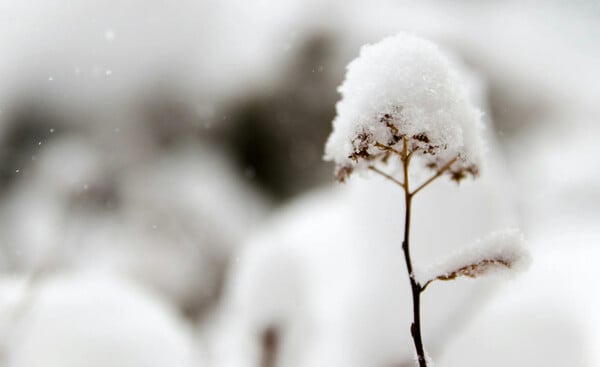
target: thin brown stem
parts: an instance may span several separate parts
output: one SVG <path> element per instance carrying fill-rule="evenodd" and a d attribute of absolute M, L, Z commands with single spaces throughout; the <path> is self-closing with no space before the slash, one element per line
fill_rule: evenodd
<path fill-rule="evenodd" d="M 409 168 L 411 160 L 413 156 L 414 150 L 409 150 L 409 142 L 407 138 L 403 138 L 403 145 L 401 151 L 379 143 L 374 144 L 380 149 L 393 154 L 399 157 L 402 163 L 403 169 L 403 182 L 373 166 L 368 168 L 404 189 L 405 207 L 404 238 L 403 237 L 402 248 L 411 287 L 413 310 L 413 321 L 410 328 L 410 332 L 414 343 L 419 367 L 427 367 L 426 356 L 422 338 L 420 308 L 421 295 L 434 279 L 427 281 L 423 286 L 416 280 L 413 271 L 413 265 L 410 253 L 410 233 L 412 202 L 413 197 L 420 191 L 451 168 L 452 165 L 458 158 L 453 159 L 440 168 L 437 173 L 411 192 L 409 182 Z"/>
<path fill-rule="evenodd" d="M 403 188 L 404 188 L 404 183 L 398 180 L 392 176 L 384 172 L 373 166 L 369 166 L 368 168 L 373 171 L 387 179 L 400 186 Z"/>
<path fill-rule="evenodd" d="M 408 155 L 408 140 L 409 139 L 405 138 L 403 140 L 403 148 L 401 154 L 402 161 L 407 161 Z M 408 171 L 408 164 L 406 164 L 404 165 L 405 169 L 405 176 Z M 408 162 L 404 162 L 406 163 Z"/>
<path fill-rule="evenodd" d="M 277 362 L 278 352 L 280 341 L 280 335 L 279 331 L 275 326 L 271 326 L 264 331 L 262 335 L 262 353 L 260 367 L 275 367 Z"/>
<path fill-rule="evenodd" d="M 421 286 L 421 292 L 424 292 L 430 284 L 436 280 L 438 279 L 436 278 L 432 279 L 431 279 L 426 282 L 426 283 Z"/>
<path fill-rule="evenodd" d="M 406 156 L 405 160 L 406 160 L 407 165 L 409 165 L 411 160 L 413 156 L 415 151 L 413 151 L 409 152 Z"/>
<path fill-rule="evenodd" d="M 381 143 L 377 142 L 375 142 L 375 147 L 379 148 L 381 150 L 390 152 L 397 155 L 403 159 L 403 156 L 401 152 L 391 147 Z"/>
<path fill-rule="evenodd" d="M 413 322 L 410 329 L 418 359 L 419 367 L 427 367 L 421 331 L 420 310 L 420 296 L 423 290 L 421 286 L 414 278 L 412 260 L 410 254 L 410 244 L 409 246 L 411 216 L 412 200 L 413 194 L 410 193 L 409 184 L 409 165 L 411 156 L 408 152 L 408 143 L 405 138 L 403 146 L 402 159 L 404 179 L 405 199 L 405 213 L 404 236 L 402 247 L 411 286 L 413 305 Z"/>
<path fill-rule="evenodd" d="M 447 163 L 441 168 L 440 168 L 438 172 L 422 184 L 410 194 L 414 195 L 430 184 L 432 182 L 439 177 L 444 173 L 451 167 L 453 163 L 455 163 L 458 158 L 458 156 Z"/>

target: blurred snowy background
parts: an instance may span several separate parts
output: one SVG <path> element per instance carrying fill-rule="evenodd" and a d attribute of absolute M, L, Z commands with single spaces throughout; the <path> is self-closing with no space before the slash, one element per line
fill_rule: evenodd
<path fill-rule="evenodd" d="M 406 367 L 412 365 L 410 293 L 400 250 L 403 204 L 400 190 L 377 178 L 355 178 L 345 185 L 333 183 L 332 166 L 321 161 L 346 64 L 357 55 L 361 45 L 404 30 L 435 40 L 462 62 L 471 82 L 471 92 L 485 112 L 489 150 L 481 179 L 460 184 L 437 182 L 416 200 L 413 245 L 416 262 L 428 263 L 496 229 L 519 226 L 528 240 L 534 262 L 528 272 L 510 280 L 463 280 L 431 286 L 423 299 L 424 340 L 437 366 L 557 366 L 592 367 L 600 365 L 600 144 L 600 3 L 596 1 L 348 1 L 284 0 L 124 1 L 0 1 L 0 365 L 15 367 L 117 366 L 122 367 L 288 367 Z"/>

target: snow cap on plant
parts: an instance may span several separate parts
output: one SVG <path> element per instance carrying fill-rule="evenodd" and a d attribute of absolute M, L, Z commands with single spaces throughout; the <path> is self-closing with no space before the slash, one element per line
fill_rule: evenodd
<path fill-rule="evenodd" d="M 481 132 L 481 112 L 471 104 L 458 74 L 451 66 L 449 61 L 434 43 L 403 32 L 395 36 L 386 38 L 375 44 L 363 46 L 359 56 L 348 65 L 345 80 L 338 89 L 342 96 L 336 107 L 337 115 L 333 122 L 333 131 L 326 144 L 325 159 L 336 163 L 336 177 L 342 181 L 355 170 L 362 170 L 380 161 L 385 162 L 394 151 L 401 152 L 406 144 L 408 154 L 412 153 L 421 157 L 427 167 L 439 172 L 446 164 L 451 166 L 446 170 L 456 182 L 469 175 L 475 176 L 478 172 L 482 147 Z"/>

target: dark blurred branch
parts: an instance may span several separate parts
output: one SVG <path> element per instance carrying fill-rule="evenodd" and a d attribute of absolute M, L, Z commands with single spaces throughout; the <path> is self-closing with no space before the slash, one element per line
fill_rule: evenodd
<path fill-rule="evenodd" d="M 270 326 L 264 331 L 262 335 L 261 342 L 262 350 L 260 367 L 276 367 L 276 364 L 280 340 L 279 330 L 274 326 Z"/>

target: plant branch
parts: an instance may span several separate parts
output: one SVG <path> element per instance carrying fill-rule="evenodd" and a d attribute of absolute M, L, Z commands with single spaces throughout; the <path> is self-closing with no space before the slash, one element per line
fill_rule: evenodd
<path fill-rule="evenodd" d="M 428 280 L 425 284 L 421 285 L 421 292 L 424 292 L 430 284 L 434 282 L 434 281 L 438 279 L 437 278 L 433 278 L 433 279 Z"/>
<path fill-rule="evenodd" d="M 413 322 L 410 329 L 416 350 L 419 367 L 427 367 L 424 348 L 422 340 L 420 316 L 420 296 L 423 289 L 415 279 L 413 272 L 413 268 L 409 245 L 411 216 L 412 198 L 413 194 L 410 193 L 409 186 L 409 179 L 408 172 L 411 155 L 408 152 L 408 141 L 405 139 L 403 144 L 402 159 L 404 177 L 405 201 L 405 213 L 404 236 L 402 247 L 411 286 L 413 305 Z"/>
<path fill-rule="evenodd" d="M 389 146 L 382 144 L 378 142 L 375 142 L 375 147 L 379 148 L 380 150 L 387 151 L 393 153 L 397 155 L 402 159 L 404 159 L 403 153 Z"/>
<path fill-rule="evenodd" d="M 453 163 L 455 163 L 458 158 L 459 157 L 456 157 L 450 161 L 443 166 L 438 172 L 426 181 L 411 193 L 411 195 L 414 195 L 430 184 L 432 182 L 439 177 L 444 173 L 451 167 Z"/>
<path fill-rule="evenodd" d="M 432 279 L 421 285 L 415 278 L 413 271 L 413 265 L 410 253 L 410 233 L 412 202 L 413 197 L 420 191 L 451 168 L 458 158 L 454 158 L 439 169 L 437 173 L 430 178 L 411 192 L 409 182 L 409 168 L 411 160 L 415 151 L 409 151 L 409 140 L 403 137 L 403 145 L 401 151 L 395 149 L 377 142 L 375 146 L 382 150 L 395 155 L 399 157 L 402 163 L 403 171 L 403 182 L 396 178 L 372 165 L 368 168 L 404 189 L 405 207 L 404 238 L 403 237 L 402 248 L 411 287 L 413 310 L 413 321 L 410 328 L 411 335 L 414 343 L 419 367 L 427 367 L 426 356 L 422 338 L 420 308 L 421 295 L 430 284 L 438 278 Z"/>
<path fill-rule="evenodd" d="M 392 176 L 384 172 L 373 166 L 370 166 L 367 168 L 377 173 L 385 178 L 402 187 L 403 189 L 404 187 L 404 183 L 398 180 Z"/>

